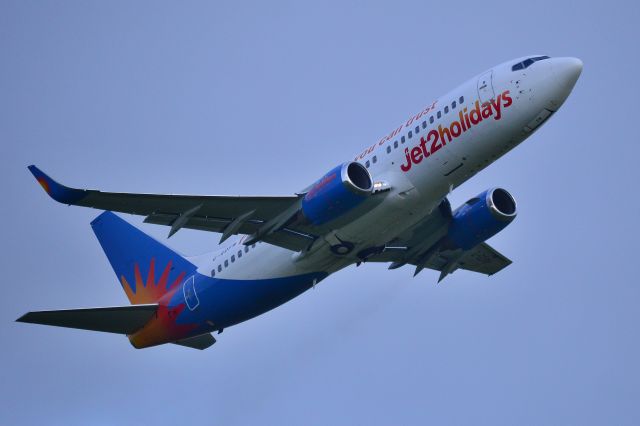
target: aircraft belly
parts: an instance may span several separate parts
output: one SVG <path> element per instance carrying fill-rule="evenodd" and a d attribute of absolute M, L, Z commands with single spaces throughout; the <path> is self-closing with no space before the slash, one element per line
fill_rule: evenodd
<path fill-rule="evenodd" d="M 325 278 L 328 274 L 324 272 L 317 272 L 291 276 L 267 279 L 235 280 L 221 279 L 206 277 L 198 288 L 199 306 L 192 311 L 183 311 L 184 318 L 180 320 L 184 322 L 201 324 L 203 328 L 197 330 L 199 334 L 202 330 L 210 331 L 231 326 L 257 316 L 285 303 L 306 291 Z"/>

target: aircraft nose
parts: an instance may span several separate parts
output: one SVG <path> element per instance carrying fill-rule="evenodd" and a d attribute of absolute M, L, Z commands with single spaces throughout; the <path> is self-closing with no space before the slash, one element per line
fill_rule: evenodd
<path fill-rule="evenodd" d="M 557 58 L 553 65 L 555 75 L 567 86 L 573 88 L 581 73 L 583 68 L 583 64 L 581 60 L 577 58 L 569 57 L 567 58 Z"/>
<path fill-rule="evenodd" d="M 571 92 L 581 74 L 584 65 L 580 59 L 572 57 L 567 57 L 565 58 L 554 58 L 552 61 L 552 80 L 551 84 L 553 89 L 552 99 L 552 103 L 557 108 L 564 102 Z"/>

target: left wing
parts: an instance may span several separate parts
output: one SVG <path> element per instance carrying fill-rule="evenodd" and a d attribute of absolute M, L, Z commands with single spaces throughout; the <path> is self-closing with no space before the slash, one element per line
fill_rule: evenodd
<path fill-rule="evenodd" d="M 308 230 L 290 226 L 295 220 L 301 200 L 299 196 L 223 196 L 146 194 L 103 192 L 96 190 L 77 189 L 64 186 L 55 181 L 33 165 L 28 168 L 46 192 L 55 200 L 61 203 L 146 216 L 144 222 L 170 226 L 169 237 L 182 228 L 187 228 L 222 233 L 221 242 L 235 234 L 246 234 L 263 241 L 295 251 L 301 250 L 309 246 L 317 237 Z"/>

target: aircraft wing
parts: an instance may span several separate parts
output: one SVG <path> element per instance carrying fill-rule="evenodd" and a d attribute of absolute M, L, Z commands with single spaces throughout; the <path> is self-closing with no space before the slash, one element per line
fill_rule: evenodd
<path fill-rule="evenodd" d="M 512 263 L 512 261 L 497 251 L 489 245 L 485 243 L 483 243 L 468 251 L 468 252 L 459 262 L 461 270 L 463 269 L 488 275 L 492 275 L 500 271 Z"/>
<path fill-rule="evenodd" d="M 72 188 L 59 184 L 32 164 L 29 169 L 40 184 L 53 199 L 64 204 L 81 206 L 146 216 L 144 222 L 155 224 L 171 226 L 169 237 L 182 228 L 186 228 L 223 233 L 222 241 L 234 234 L 242 234 L 253 235 L 266 225 L 271 224 L 278 230 L 260 238 L 260 240 L 292 250 L 298 251 L 308 247 L 317 237 L 303 230 L 286 227 L 286 222 L 291 220 L 298 209 L 301 197 L 295 196 L 217 196 L 121 193 Z"/>
<path fill-rule="evenodd" d="M 467 252 L 457 260 L 458 265 L 457 269 L 463 269 L 488 275 L 492 275 L 500 271 L 511 264 L 513 262 L 486 243 L 482 243 Z M 382 253 L 367 259 L 367 262 L 390 262 L 398 264 L 410 264 L 416 266 L 420 264 L 420 256 L 408 257 L 405 255 L 411 250 L 407 247 L 391 247 Z M 436 254 L 422 266 L 437 271 L 442 271 L 452 258 L 447 254 L 455 256 L 454 252 L 443 251 Z"/>
<path fill-rule="evenodd" d="M 493 275 L 513 263 L 509 259 L 494 249 L 486 243 L 482 243 L 469 250 L 449 250 L 443 247 L 442 242 L 447 233 L 451 218 L 451 207 L 446 197 L 436 210 L 426 219 L 408 230 L 388 245 L 383 252 L 372 256 L 366 259 L 367 262 L 391 262 L 390 270 L 409 264 L 416 267 L 415 275 L 423 269 L 427 268 L 442 272 L 439 281 L 457 269 L 463 269 L 488 275 Z"/>

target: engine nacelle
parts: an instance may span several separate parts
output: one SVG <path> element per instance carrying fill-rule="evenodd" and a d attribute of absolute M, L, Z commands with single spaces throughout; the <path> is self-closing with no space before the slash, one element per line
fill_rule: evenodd
<path fill-rule="evenodd" d="M 310 222 L 317 225 L 332 221 L 363 202 L 372 192 L 373 187 L 371 177 L 368 170 L 361 164 L 356 162 L 347 162 L 334 168 L 313 184 L 302 200 L 302 212 L 305 218 Z"/>
<path fill-rule="evenodd" d="M 453 212 L 453 218 L 447 236 L 448 244 L 454 248 L 468 250 L 485 241 L 506 227 L 516 216 L 517 212 L 515 199 L 505 190 L 500 188 L 494 188 L 483 192 L 465 203 Z"/>

